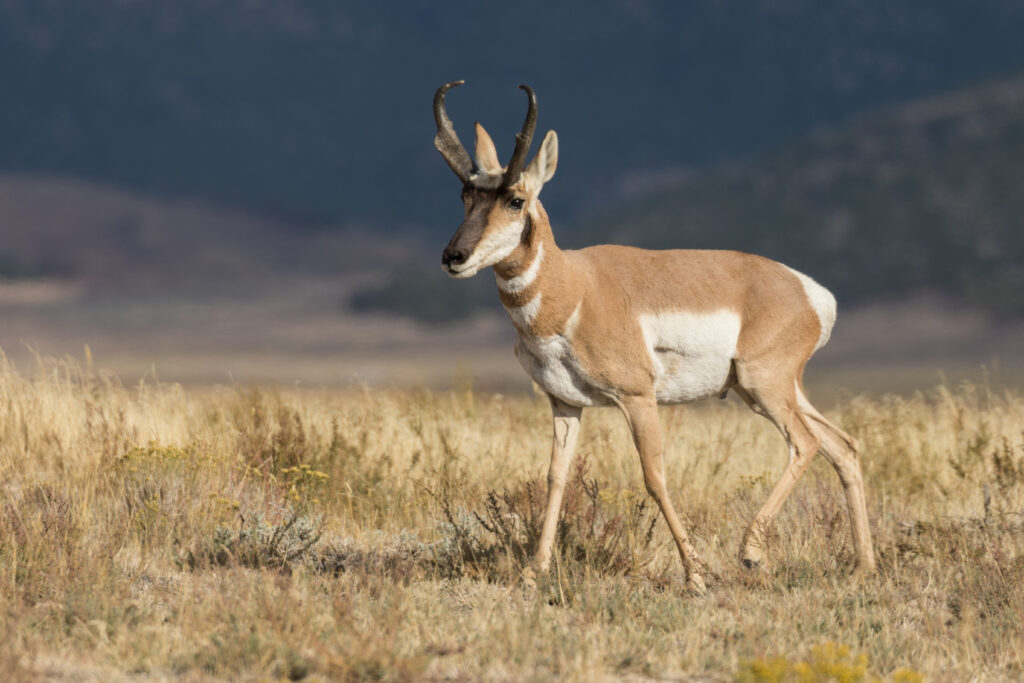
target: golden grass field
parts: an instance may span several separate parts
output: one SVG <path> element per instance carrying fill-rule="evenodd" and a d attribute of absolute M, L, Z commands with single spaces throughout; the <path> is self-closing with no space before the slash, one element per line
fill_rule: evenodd
<path fill-rule="evenodd" d="M 833 680 L 1016 680 L 1024 672 L 1024 395 L 973 385 L 939 388 L 905 397 L 850 398 L 828 413 L 862 445 L 879 574 L 861 581 L 852 575 L 848 522 L 838 480 L 824 462 L 815 463 L 779 516 L 770 540 L 768 572 L 744 571 L 735 559 L 741 535 L 786 462 L 784 443 L 771 425 L 732 399 L 689 409 L 664 408 L 668 484 L 708 567 L 709 590 L 702 598 L 687 594 L 668 532 L 643 490 L 638 462 L 620 415 L 608 408 L 585 412 L 577 467 L 567 498 L 555 569 L 530 591 L 519 576 L 537 538 L 550 440 L 549 409 L 543 397 L 478 394 L 468 387 L 450 392 L 239 388 L 184 389 L 174 384 L 127 385 L 69 362 L 42 361 L 25 372 L 0 363 L 0 666 L 6 680 L 487 679 L 644 679 L 778 681 Z"/>

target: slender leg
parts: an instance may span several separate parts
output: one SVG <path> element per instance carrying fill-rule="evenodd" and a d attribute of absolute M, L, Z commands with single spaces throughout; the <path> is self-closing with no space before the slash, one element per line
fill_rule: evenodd
<path fill-rule="evenodd" d="M 797 398 L 800 408 L 807 417 L 811 428 L 821 441 L 820 451 L 837 472 L 844 490 L 847 502 L 854 545 L 857 556 L 857 569 L 865 573 L 874 573 L 875 563 L 868 519 L 865 494 L 856 441 L 833 425 L 817 412 L 798 388 Z"/>
<path fill-rule="evenodd" d="M 766 531 L 799 480 L 806 470 L 819 448 L 819 439 L 810 429 L 802 413 L 797 410 L 796 399 L 792 388 L 773 391 L 747 389 L 745 400 L 752 401 L 761 409 L 756 411 L 767 416 L 782 433 L 789 447 L 789 461 L 785 470 L 745 533 L 739 558 L 748 569 L 766 564 L 765 539 Z"/>
<path fill-rule="evenodd" d="M 540 539 L 535 560 L 537 566 L 540 571 L 546 571 L 549 566 L 561 504 L 570 464 L 575 452 L 579 431 L 582 408 L 569 405 L 550 395 L 553 418 L 553 443 L 548 478 L 548 500 Z"/>
<path fill-rule="evenodd" d="M 623 397 L 621 404 L 631 428 L 642 466 L 646 488 L 658 504 L 674 538 L 683 564 L 688 588 L 702 594 L 706 586 L 698 568 L 700 557 L 689 541 L 687 534 L 674 509 L 668 494 L 664 473 L 662 439 L 655 397 L 646 397 Z"/>

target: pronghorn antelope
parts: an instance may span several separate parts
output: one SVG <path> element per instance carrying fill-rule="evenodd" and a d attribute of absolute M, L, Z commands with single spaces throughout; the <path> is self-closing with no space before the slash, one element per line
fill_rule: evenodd
<path fill-rule="evenodd" d="M 689 588 L 702 592 L 701 563 L 671 502 L 664 479 L 662 438 L 656 405 L 685 403 L 734 391 L 753 411 L 771 420 L 788 443 L 790 462 L 743 537 L 740 558 L 747 568 L 765 564 L 765 531 L 817 452 L 821 452 L 837 471 L 846 495 L 859 570 L 870 572 L 875 568 L 856 442 L 822 416 L 807 400 L 802 385 L 802 372 L 810 356 L 828 340 L 837 313 L 834 296 L 810 278 L 770 259 L 740 252 L 696 250 L 656 251 L 604 244 L 575 251 L 558 249 L 538 194 L 557 169 L 558 145 L 555 131 L 548 131 L 533 161 L 523 168 L 536 125 L 537 105 L 532 89 L 520 85 L 529 98 L 528 113 L 507 167 L 501 167 L 493 141 L 477 122 L 475 162 L 460 142 L 445 109 L 445 96 L 458 81 L 442 85 L 434 95 L 435 145 L 461 182 L 466 216 L 442 254 L 442 267 L 451 277 L 466 278 L 491 265 L 494 269 L 500 298 L 518 332 L 515 353 L 528 374 L 548 394 L 553 412 L 554 434 L 548 481 L 548 501 L 535 562 L 540 571 L 548 569 L 566 479 L 578 436 L 583 407 L 616 405 L 625 415 L 640 457 L 646 488 L 658 504 L 678 547 Z"/>

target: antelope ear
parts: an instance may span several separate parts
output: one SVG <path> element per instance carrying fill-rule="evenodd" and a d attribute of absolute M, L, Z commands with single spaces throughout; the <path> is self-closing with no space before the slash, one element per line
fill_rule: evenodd
<path fill-rule="evenodd" d="M 556 132 L 551 129 L 546 135 L 536 155 L 524 172 L 524 176 L 529 184 L 539 187 L 551 179 L 555 173 L 558 157 L 558 142 Z"/>
<path fill-rule="evenodd" d="M 478 121 L 475 125 L 476 135 L 476 146 L 475 151 L 478 168 L 488 174 L 501 174 L 503 169 L 498 159 L 496 148 L 490 136 Z"/>

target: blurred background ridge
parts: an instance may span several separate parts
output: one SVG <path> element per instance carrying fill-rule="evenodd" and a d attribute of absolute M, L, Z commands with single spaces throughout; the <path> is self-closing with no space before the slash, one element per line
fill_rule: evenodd
<path fill-rule="evenodd" d="M 64 0 L 0 0 L 0 346 L 17 360 L 27 346 L 46 354 L 78 353 L 89 343 L 100 361 L 129 377 L 150 371 L 184 381 L 446 383 L 466 372 L 485 384 L 526 386 L 509 351 L 512 336 L 488 277 L 452 283 L 437 268 L 440 250 L 461 217 L 457 184 L 434 149 L 430 99 L 437 84 L 458 77 L 469 83 L 449 97 L 449 110 L 465 142 L 473 120 L 483 121 L 506 157 L 524 109 L 516 84 L 529 82 L 539 94 L 541 128 L 560 131 L 560 170 L 543 195 L 563 247 L 610 241 L 650 247 L 734 248 L 765 254 L 813 275 L 836 293 L 844 309 L 834 338 L 815 364 L 844 378 L 895 375 L 891 367 L 970 368 L 996 360 L 1008 377 L 1020 369 L 1024 284 L 1024 7 L 1015 2 L 696 2 L 604 0 L 579 5 L 410 2 L 395 6 L 325 2 Z"/>

